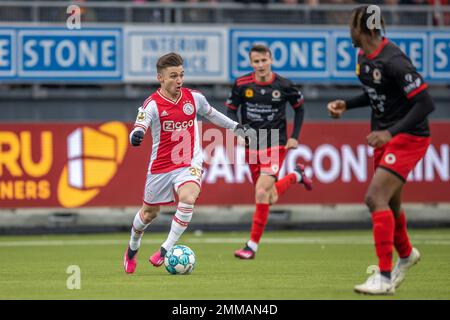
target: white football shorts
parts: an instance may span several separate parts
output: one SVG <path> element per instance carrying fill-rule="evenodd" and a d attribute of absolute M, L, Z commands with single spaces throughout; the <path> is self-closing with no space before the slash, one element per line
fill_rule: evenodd
<path fill-rule="evenodd" d="M 195 182 L 201 189 L 202 175 L 202 170 L 194 167 L 183 167 L 166 173 L 154 174 L 148 174 L 146 180 L 143 200 L 146 205 L 161 205 L 170 204 L 175 201 L 175 194 L 182 185 L 188 182 Z"/>

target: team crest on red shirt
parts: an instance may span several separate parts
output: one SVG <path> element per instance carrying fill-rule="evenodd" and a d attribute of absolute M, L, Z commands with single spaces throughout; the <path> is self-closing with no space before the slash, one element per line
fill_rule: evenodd
<path fill-rule="evenodd" d="M 192 104 L 188 103 L 187 103 L 183 105 L 183 112 L 187 115 L 192 115 L 194 111 L 194 106 Z"/>
<path fill-rule="evenodd" d="M 271 167 L 272 172 L 275 174 L 279 171 L 279 166 L 275 164 L 274 163 Z"/>
<path fill-rule="evenodd" d="M 394 164 L 396 162 L 396 158 L 394 154 L 390 153 L 386 155 L 385 158 L 385 162 L 388 164 Z"/>

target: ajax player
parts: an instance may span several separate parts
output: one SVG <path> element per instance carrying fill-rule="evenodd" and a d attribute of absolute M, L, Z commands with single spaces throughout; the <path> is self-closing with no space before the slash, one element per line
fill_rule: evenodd
<path fill-rule="evenodd" d="M 249 240 L 243 248 L 235 251 L 235 257 L 242 259 L 254 259 L 269 215 L 269 206 L 277 202 L 279 197 L 289 189 L 293 184 L 300 183 L 308 190 L 312 190 L 312 182 L 304 173 L 304 166 L 299 164 L 293 172 L 278 181 L 278 175 L 288 150 L 298 147 L 298 138 L 302 126 L 304 113 L 303 104 L 303 95 L 290 81 L 273 72 L 271 68 L 273 62 L 271 50 L 264 45 L 256 44 L 250 49 L 249 58 L 254 71 L 237 79 L 233 87 L 229 98 L 226 103 L 228 110 L 228 116 L 234 120 L 238 121 L 238 109 L 240 109 L 241 123 L 249 126 L 259 132 L 258 144 L 252 144 L 246 150 L 246 160 L 249 166 L 255 188 L 255 211 Z M 295 112 L 293 133 L 287 138 L 286 107 L 287 102 L 291 105 Z"/>
<path fill-rule="evenodd" d="M 130 242 L 124 256 L 124 268 L 126 273 L 133 273 L 136 268 L 136 257 L 144 231 L 158 215 L 161 206 L 173 203 L 175 199 L 174 192 L 176 192 L 179 200 L 176 212 L 173 218 L 168 236 L 159 249 L 149 258 L 149 262 L 157 268 L 163 264 L 165 253 L 171 249 L 186 229 L 192 217 L 195 203 L 200 193 L 202 180 L 202 153 L 196 117 L 199 113 L 217 126 L 233 130 L 235 134 L 250 140 L 256 139 L 256 135 L 249 127 L 243 126 L 230 119 L 210 106 L 205 97 L 199 92 L 182 87 L 184 74 L 182 57 L 176 53 L 169 53 L 160 57 L 157 63 L 157 78 L 160 83 L 161 87 L 147 99 L 139 109 L 134 128 L 130 134 L 130 141 L 133 146 L 140 146 L 146 132 L 150 129 L 153 141 L 152 149 L 145 187 L 142 207 L 136 215 L 132 225 Z"/>
<path fill-rule="evenodd" d="M 427 90 L 427 85 L 410 60 L 397 46 L 381 35 L 381 27 L 369 25 L 371 15 L 367 11 L 367 5 L 354 10 L 350 22 L 351 36 L 354 46 L 360 48 L 358 58 L 356 73 L 363 86 L 364 93 L 347 101 L 337 100 L 328 103 L 328 110 L 331 117 L 338 118 L 347 110 L 368 106 L 372 108 L 371 125 L 372 132 L 367 136 L 367 143 L 374 148 L 374 174 L 365 197 L 365 202 L 371 213 L 376 254 L 378 258 L 379 272 L 374 273 L 365 283 L 355 286 L 354 290 L 358 293 L 380 295 L 393 294 L 404 279 L 408 269 L 419 261 L 420 257 L 419 251 L 411 245 L 407 231 L 405 212 L 401 205 L 402 191 L 409 173 L 424 156 L 430 143 L 430 131 L 427 117 L 434 109 L 434 104 Z M 394 246 L 400 258 L 392 271 L 392 257 Z M 384 20 L 380 20 L 384 30 Z"/>

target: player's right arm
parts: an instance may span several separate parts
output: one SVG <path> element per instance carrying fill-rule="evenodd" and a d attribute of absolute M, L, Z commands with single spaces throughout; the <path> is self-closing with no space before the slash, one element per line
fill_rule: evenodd
<path fill-rule="evenodd" d="M 146 100 L 143 106 L 139 107 L 137 116 L 134 125 L 134 127 L 129 136 L 130 142 L 133 146 L 139 146 L 142 142 L 145 134 L 147 130 L 151 125 L 153 116 L 152 112 L 156 107 L 156 103 L 152 100 Z"/>
<path fill-rule="evenodd" d="M 332 101 L 328 103 L 327 107 L 330 117 L 335 118 L 340 118 L 345 111 L 347 110 L 364 107 L 369 106 L 370 100 L 367 94 L 364 93 L 356 97 L 346 100 L 342 100 L 340 99 Z"/>

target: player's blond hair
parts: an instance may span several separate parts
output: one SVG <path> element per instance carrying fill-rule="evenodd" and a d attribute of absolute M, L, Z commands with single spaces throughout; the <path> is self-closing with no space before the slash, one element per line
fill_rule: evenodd
<path fill-rule="evenodd" d="M 165 68 L 171 67 L 175 67 L 183 65 L 183 58 L 179 54 L 174 52 L 170 52 L 170 53 L 164 55 L 159 58 L 156 65 L 157 73 L 161 73 Z"/>

